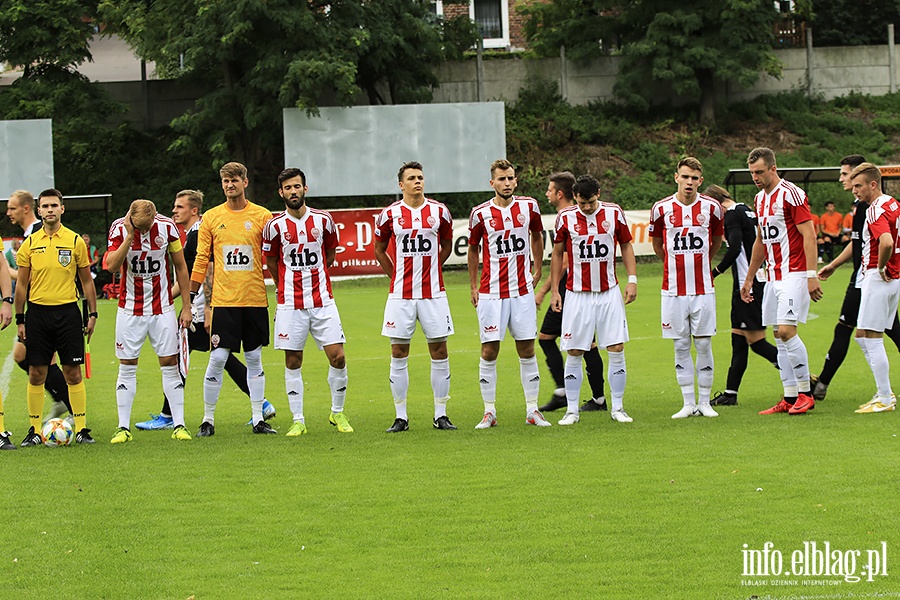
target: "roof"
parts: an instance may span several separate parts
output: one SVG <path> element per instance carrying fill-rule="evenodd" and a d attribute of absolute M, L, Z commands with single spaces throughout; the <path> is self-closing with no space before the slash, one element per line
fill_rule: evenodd
<path fill-rule="evenodd" d="M 805 188 L 809 183 L 832 183 L 837 182 L 840 174 L 840 167 L 806 167 L 802 168 L 784 168 L 777 171 L 780 177 Z M 724 186 L 734 188 L 739 185 L 754 185 L 749 169 L 731 169 L 726 177 Z M 883 187 L 885 180 L 893 180 L 900 179 L 900 165 L 879 166 L 882 175 Z"/>

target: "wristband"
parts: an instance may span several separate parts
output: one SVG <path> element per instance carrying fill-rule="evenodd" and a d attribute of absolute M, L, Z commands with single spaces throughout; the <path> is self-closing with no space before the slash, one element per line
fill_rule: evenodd
<path fill-rule="evenodd" d="M 91 318 L 98 319 L 98 315 L 99 316 L 97 312 L 91 312 L 88 314 L 88 318 Z"/>
<path fill-rule="evenodd" d="M 635 275 L 629 275 L 627 281 L 628 284 L 636 284 L 637 282 L 637 276 Z"/>
<path fill-rule="evenodd" d="M 11 296 L 7 297 L 2 298 L 2 302 L 4 302 L 12 305 L 13 303 L 14 305 L 14 298 Z"/>
<path fill-rule="evenodd" d="M 25 314 L 23 313 L 16 313 L 15 316 L 15 321 L 17 325 L 24 325 L 25 323 Z"/>
<path fill-rule="evenodd" d="M 817 279 L 817 271 L 815 270 L 807 270 L 806 273 L 808 279 Z"/>

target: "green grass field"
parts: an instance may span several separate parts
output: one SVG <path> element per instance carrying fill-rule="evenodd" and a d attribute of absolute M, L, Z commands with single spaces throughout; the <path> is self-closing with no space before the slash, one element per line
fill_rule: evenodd
<path fill-rule="evenodd" d="M 899 483 L 897 414 L 857 415 L 852 411 L 874 393 L 874 382 L 855 344 L 824 401 L 806 416 L 757 416 L 781 396 L 777 371 L 752 354 L 737 407 L 721 407 L 719 419 L 669 419 L 682 404 L 672 365 L 673 345 L 659 334 L 659 264 L 640 265 L 639 299 L 627 309 L 632 340 L 625 348 L 629 376 L 625 404 L 634 424 L 612 423 L 607 413 L 584 413 L 579 425 L 550 428 L 526 428 L 514 348 L 510 341 L 501 349 L 497 429 L 474 431 L 483 411 L 477 379 L 479 343 L 465 275 L 457 271 L 446 276 L 456 331 L 449 344 L 453 379 L 449 413 L 459 432 L 433 431 L 428 355 L 419 333 L 411 350 L 410 432 L 391 436 L 383 432 L 394 418 L 388 379 L 389 345 L 379 334 L 387 283 L 384 279 L 336 283 L 335 293 L 344 324 L 350 381 L 346 409 L 356 433 L 340 435 L 328 424 L 327 360 L 309 344 L 305 365 L 307 437 L 253 436 L 247 426 L 249 402 L 229 380 L 222 390 L 214 437 L 178 444 L 165 432 L 136 432 L 132 444 L 108 445 L 116 423 L 113 301 L 102 301 L 93 348 L 94 377 L 88 383 L 88 420 L 98 444 L 58 449 L 38 447 L 3 453 L 3 550 L 0 560 L 0 596 L 37 599 L 61 591 L 73 598 L 602 598 L 853 598 L 896 596 L 900 586 L 894 553 L 900 550 L 900 526 L 893 512 Z M 851 584 L 839 576 L 744 577 L 744 547 L 761 550 L 767 541 L 783 554 L 783 571 L 791 571 L 791 552 L 812 541 L 842 551 L 861 550 L 854 572 L 864 570 L 866 551 L 887 546 L 887 575 Z M 827 294 L 802 332 L 814 373 L 822 367 L 849 274 L 845 268 L 823 286 Z M 26 431 L 25 375 L 16 368 L 3 381 L 7 426 L 17 444 Z M 145 347 L 133 421 L 159 410 L 162 384 L 154 355 Z M 715 389 L 723 389 L 730 356 L 729 320 L 730 276 L 720 282 Z M 279 410 L 273 425 L 285 434 L 291 421 L 284 391 L 282 355 L 266 348 L 267 396 Z M 187 388 L 187 423 L 194 433 L 202 417 L 202 380 L 207 355 L 195 353 Z M 543 379 L 542 401 L 550 395 L 552 383 L 539 351 Z M 11 347 L 13 327 L 0 334 L 0 345 Z M 894 372 L 900 358 L 888 342 Z"/>

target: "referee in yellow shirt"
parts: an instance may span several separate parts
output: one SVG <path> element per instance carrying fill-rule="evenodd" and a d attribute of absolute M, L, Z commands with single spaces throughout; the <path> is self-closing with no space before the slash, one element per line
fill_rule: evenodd
<path fill-rule="evenodd" d="M 90 340 L 97 319 L 95 290 L 90 273 L 90 261 L 86 244 L 79 235 L 62 225 L 61 217 L 65 210 L 62 193 L 55 189 L 41 191 L 38 201 L 38 209 L 44 225 L 24 241 L 17 254 L 18 276 L 15 294 L 15 315 L 19 339 L 25 344 L 29 365 L 29 382 L 27 388 L 27 401 L 30 429 L 20 446 L 24 447 L 41 444 L 41 417 L 44 401 L 44 385 L 52 355 L 56 353 L 68 386 L 78 443 L 95 443 L 86 426 L 86 394 L 81 371 L 84 360 L 84 332 Z M 89 309 L 89 318 L 84 330 L 75 281 L 76 275 L 80 280 Z M 28 299 L 28 313 L 23 312 Z"/>

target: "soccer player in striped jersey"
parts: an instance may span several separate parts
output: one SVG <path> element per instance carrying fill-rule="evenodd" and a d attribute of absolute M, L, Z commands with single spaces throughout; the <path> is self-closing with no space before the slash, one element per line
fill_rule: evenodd
<path fill-rule="evenodd" d="M 600 201 L 599 182 L 589 174 L 577 178 L 573 191 L 577 205 L 560 211 L 557 216 L 551 266 L 552 309 L 563 313 L 561 347 L 568 354 L 565 366 L 565 379 L 567 411 L 558 424 L 570 427 L 579 421 L 579 398 L 582 382 L 582 355 L 591 348 L 595 335 L 597 344 L 608 350 L 608 377 L 611 399 L 611 419 L 628 424 L 634 420 L 624 411 L 623 402 L 627 376 L 623 345 L 629 338 L 624 306 L 636 298 L 637 288 L 636 263 L 631 242 L 632 236 L 623 212 L 618 205 Z M 621 248 L 622 260 L 628 275 L 624 296 L 619 292 L 615 259 L 617 245 Z M 568 260 L 565 308 L 558 290 L 565 255 Z"/>
<path fill-rule="evenodd" d="M 711 262 L 721 245 L 724 233 L 724 210 L 715 199 L 698 193 L 702 180 L 702 164 L 695 157 L 685 157 L 677 164 L 674 179 L 677 185 L 676 193 L 655 203 L 651 210 L 649 231 L 654 251 L 664 264 L 661 304 L 661 323 L 663 337 L 674 341 L 676 379 L 683 395 L 683 407 L 671 417 L 677 419 L 701 415 L 707 417 L 719 416 L 710 405 L 714 373 L 714 365 L 711 341 L 716 332 L 716 305 Z M 695 369 L 691 354 L 692 339 L 697 356 Z M 695 396 L 695 372 L 699 397 Z"/>
<path fill-rule="evenodd" d="M 333 298 L 328 268 L 333 264 L 339 239 L 333 218 L 328 212 L 306 206 L 305 199 L 308 189 L 305 175 L 300 169 L 287 168 L 278 175 L 279 193 L 285 204 L 285 212 L 273 218 L 263 230 L 263 248 L 269 271 L 276 281 L 277 303 L 275 322 L 275 349 L 285 351 L 285 379 L 286 391 L 294 422 L 286 436 L 299 436 L 307 433 L 304 414 L 304 385 L 301 370 L 306 339 L 311 335 L 319 349 L 324 351 L 330 364 L 327 380 L 331 392 L 332 406 L 329 421 L 341 433 L 352 433 L 353 429 L 343 412 L 348 378 L 343 347 L 345 339 L 338 310 Z"/>
<path fill-rule="evenodd" d="M 900 252 L 898 248 L 898 226 L 900 222 L 900 203 L 892 197 L 882 193 L 880 169 L 871 163 L 862 163 L 851 172 L 852 191 L 866 206 L 866 226 L 863 230 L 862 243 L 863 256 L 858 281 L 862 292 L 855 340 L 860 346 L 874 375 L 877 391 L 874 398 L 857 409 L 856 413 L 874 413 L 894 411 L 896 407 L 896 398 L 891 388 L 889 362 L 884 346 L 884 331 L 893 325 L 900 299 Z"/>
<path fill-rule="evenodd" d="M 173 220 L 158 214 L 155 206 L 150 200 L 135 200 L 124 217 L 116 220 L 110 228 L 108 252 L 105 258 L 105 267 L 113 274 L 121 269 L 121 282 L 116 323 L 116 355 L 120 362 L 116 387 L 116 395 L 119 425 L 111 440 L 113 444 L 131 441 L 130 420 L 136 389 L 136 377 L 139 353 L 147 337 L 158 357 L 162 375 L 162 387 L 170 403 L 174 428 L 172 439 L 192 440 L 184 424 L 184 384 L 177 366 L 179 344 L 178 319 L 186 329 L 192 322 L 191 304 L 183 299 L 180 317 L 176 320 L 172 289 L 172 268 L 180 288 L 185 289 L 189 284 L 189 277 L 178 230 Z"/>
<path fill-rule="evenodd" d="M 452 251 L 452 218 L 446 206 L 425 196 L 423 166 L 415 161 L 403 164 L 398 173 L 399 186 L 402 192 L 402 199 L 384 208 L 375 221 L 375 255 L 382 269 L 390 279 L 390 289 L 385 308 L 382 335 L 390 339 L 392 351 L 390 378 L 396 416 L 394 423 L 385 431 L 392 433 L 408 430 L 407 395 L 409 385 L 408 358 L 411 338 L 419 321 L 425 335 L 431 357 L 431 383 L 434 396 L 434 428 L 442 430 L 456 430 L 445 411 L 449 398 L 450 378 L 447 339 L 454 331 L 442 276 L 442 267 Z"/>
<path fill-rule="evenodd" d="M 469 225 L 469 246 L 467 258 L 471 301 L 477 311 L 481 344 L 479 379 L 485 413 L 476 429 L 486 429 L 496 425 L 497 356 L 507 328 L 515 341 L 520 364 L 520 376 L 526 403 L 526 425 L 550 426 L 538 410 L 540 378 L 534 347 L 537 330 L 534 285 L 541 277 L 543 252 L 542 223 L 537 201 L 532 198 L 513 195 L 517 184 L 515 169 L 508 160 L 500 159 L 491 164 L 491 185 L 495 191 L 495 197 L 471 210 Z M 482 250 L 482 270 L 479 278 L 479 245 Z"/>
<path fill-rule="evenodd" d="M 767 280 L 763 296 L 763 326 L 774 326 L 780 371 L 785 396 L 774 406 L 759 414 L 789 413 L 793 415 L 805 413 L 814 408 L 815 402 L 810 393 L 808 352 L 798 333 L 798 323 L 805 322 L 809 311 L 810 299 L 817 302 L 823 295 L 816 272 L 817 256 L 816 237 L 805 191 L 778 176 L 775 153 L 770 149 L 761 147 L 750 151 L 747 162 L 754 184 L 760 189 L 755 198 L 758 233 L 741 293 L 745 302 L 752 302 L 752 289 L 756 271 L 766 260 Z"/>

